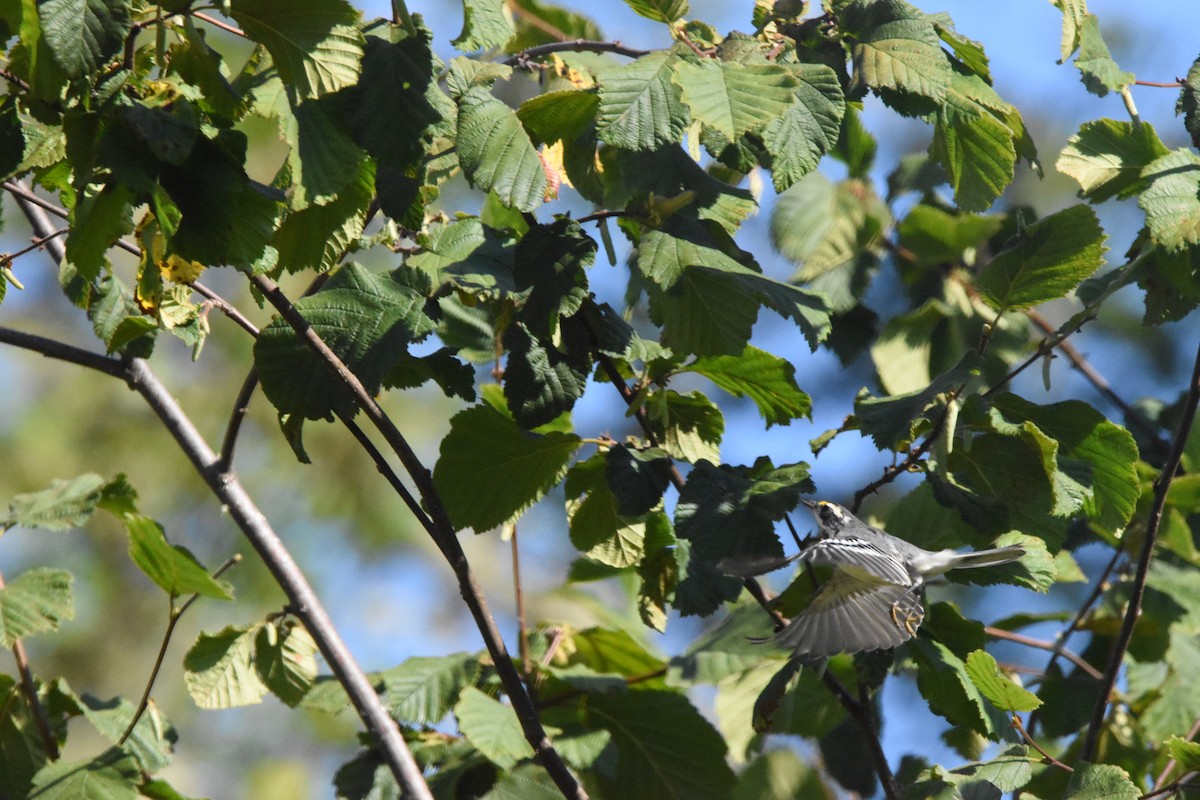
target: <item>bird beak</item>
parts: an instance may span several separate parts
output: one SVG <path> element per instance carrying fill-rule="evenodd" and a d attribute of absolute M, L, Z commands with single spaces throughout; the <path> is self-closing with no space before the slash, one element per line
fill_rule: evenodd
<path fill-rule="evenodd" d="M 806 499 L 801 499 L 800 502 L 802 504 L 812 511 L 816 510 L 818 504 L 817 501 L 810 500 Z"/>

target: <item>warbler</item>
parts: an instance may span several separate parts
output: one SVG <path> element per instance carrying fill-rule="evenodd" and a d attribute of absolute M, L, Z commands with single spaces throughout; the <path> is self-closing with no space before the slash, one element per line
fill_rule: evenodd
<path fill-rule="evenodd" d="M 852 653 L 892 648 L 914 637 L 924 617 L 922 592 L 928 580 L 951 570 L 1003 564 L 1020 559 L 1026 552 L 1020 545 L 963 553 L 952 550 L 927 551 L 863 522 L 841 506 L 830 501 L 803 501 L 815 516 L 822 537 L 793 556 L 750 565 L 717 565 L 733 575 L 761 574 L 796 560 L 835 567 L 832 576 L 818 589 L 810 605 L 773 637 L 762 639 L 793 648 L 795 658 L 814 661 L 840 653 Z"/>

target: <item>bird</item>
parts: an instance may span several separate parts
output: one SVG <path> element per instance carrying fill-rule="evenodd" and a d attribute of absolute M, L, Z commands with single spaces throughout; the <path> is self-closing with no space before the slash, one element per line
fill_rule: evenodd
<path fill-rule="evenodd" d="M 746 577 L 767 572 L 793 561 L 834 566 L 832 576 L 818 589 L 810 605 L 772 637 L 756 640 L 793 648 L 793 657 L 806 661 L 817 661 L 841 653 L 858 653 L 893 648 L 914 637 L 924 617 L 922 593 L 928 580 L 951 570 L 995 565 L 1016 561 L 1026 553 L 1020 545 L 963 553 L 952 550 L 928 551 L 861 521 L 845 508 L 833 502 L 802 500 L 814 515 L 822 537 L 793 556 L 755 564 L 738 571 L 738 565 L 718 564 L 718 568 Z"/>

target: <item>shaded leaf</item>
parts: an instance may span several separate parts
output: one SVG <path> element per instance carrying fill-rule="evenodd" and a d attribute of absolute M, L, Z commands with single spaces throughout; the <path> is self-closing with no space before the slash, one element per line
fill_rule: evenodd
<path fill-rule="evenodd" d="M 1056 161 L 1056 169 L 1075 179 L 1080 185 L 1082 195 L 1095 204 L 1115 197 L 1123 199 L 1133 195 L 1142 187 L 1142 172 L 1147 165 L 1169 152 L 1160 140 L 1153 126 L 1145 121 L 1136 126 L 1131 122 L 1103 119 L 1085 122 L 1076 134 L 1072 136 Z"/>
<path fill-rule="evenodd" d="M 216 634 L 202 633 L 184 657 L 185 680 L 189 693 L 199 707 L 208 709 L 229 708 L 259 703 L 269 690 L 255 668 L 255 640 L 260 626 L 242 627 L 229 626 Z"/>
<path fill-rule="evenodd" d="M 525 737 L 519 721 L 513 709 L 473 687 L 467 687 L 462 692 L 454 710 L 460 731 L 481 753 L 498 766 L 505 770 L 512 769 L 519 760 L 533 756 L 533 751 Z"/>

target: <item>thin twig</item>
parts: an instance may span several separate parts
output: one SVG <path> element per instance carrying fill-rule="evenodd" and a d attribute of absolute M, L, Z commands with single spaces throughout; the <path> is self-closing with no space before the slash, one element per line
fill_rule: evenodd
<path fill-rule="evenodd" d="M 1166 784 L 1167 778 L 1177 765 L 1176 759 L 1172 756 L 1168 761 L 1161 772 L 1157 777 L 1153 786 L 1153 790 L 1161 790 Z M 1185 739 L 1190 742 L 1200 733 L 1200 719 L 1196 719 L 1186 736 Z"/>
<path fill-rule="evenodd" d="M 257 369 L 252 367 L 245 378 L 236 398 L 226 429 L 220 452 L 219 468 L 223 471 L 227 471 L 232 468 L 234 451 L 241 428 L 248 411 L 249 403 L 258 384 L 258 376 Z"/>
<path fill-rule="evenodd" d="M 577 52 L 610 53 L 636 59 L 651 52 L 623 46 L 620 42 L 593 41 L 581 39 L 574 40 L 554 42 L 530 47 L 515 54 L 506 59 L 503 63 L 509 66 L 518 66 L 537 58 L 557 52 Z"/>
<path fill-rule="evenodd" d="M 588 795 L 553 747 L 546 733 L 528 690 L 514 664 L 447 514 L 429 472 L 398 429 L 354 374 L 329 347 L 273 281 L 266 276 L 258 275 L 250 278 L 263 295 L 300 337 L 339 378 L 352 393 L 356 402 L 398 457 L 416 486 L 432 524 L 427 529 L 446 557 L 458 580 L 461 594 L 471 612 L 525 735 L 539 760 L 565 797 L 582 800 Z"/>
<path fill-rule="evenodd" d="M 1150 800 L 1153 798 L 1173 794 L 1181 794 L 1181 790 L 1191 787 L 1193 781 L 1200 773 L 1200 772 L 1193 771 L 1187 773 L 1178 780 L 1164 786 L 1160 788 L 1156 788 L 1140 797 L 1139 800 Z"/>
<path fill-rule="evenodd" d="M 528 639 L 527 621 L 520 567 L 520 559 L 518 539 L 518 525 L 514 522 L 510 539 L 512 567 L 518 634 L 518 650 L 522 665 L 522 670 L 527 680 L 533 671 Z"/>
<path fill-rule="evenodd" d="M 52 731 L 47 712 L 37 693 L 37 688 L 29 665 L 27 653 L 21 639 L 17 637 L 11 647 L 21 680 L 21 686 L 26 696 L 30 711 L 44 748 L 51 760 L 57 760 L 60 756 L 57 740 Z M 5 582 L 0 574 L 0 589 L 4 588 Z"/>
<path fill-rule="evenodd" d="M 1127 608 L 1118 637 L 1101 683 L 1100 691 L 1087 729 L 1079 758 L 1090 762 L 1094 756 L 1107 710 L 1110 694 L 1114 686 L 1133 633 L 1133 629 L 1140 612 L 1149 568 L 1165 505 L 1167 493 L 1182 456 L 1200 399 L 1200 348 L 1198 348 L 1195 362 L 1183 410 L 1170 454 L 1154 484 L 1154 497 Z"/>
<path fill-rule="evenodd" d="M 34 237 L 31 244 L 21 249 L 10 254 L 4 254 L 0 261 L 10 263 L 16 259 L 30 252 L 37 250 L 42 249 L 49 240 L 67 234 L 69 229 L 64 228 L 53 232 L 47 236 L 43 237 Z"/>
<path fill-rule="evenodd" d="M 1052 652 L 1059 652 L 1070 661 L 1092 677 L 1098 680 L 1102 678 L 1102 673 L 1078 655 L 1064 648 L 1059 643 L 1037 639 L 1013 632 L 985 625 L 984 632 L 991 637 L 1014 642 L 1030 647 Z"/>
<path fill-rule="evenodd" d="M 151 693 L 164 661 L 166 652 L 178 621 L 199 597 L 199 593 L 194 593 L 179 607 L 174 606 L 175 596 L 170 596 L 168 621 L 155 662 L 138 705 L 130 722 L 118 742 L 118 746 L 123 745 L 136 727 L 148 707 Z M 243 559 L 240 554 L 234 554 L 212 573 L 214 580 Z"/>
<path fill-rule="evenodd" d="M 863 732 L 874 767 L 880 781 L 884 795 L 887 800 L 899 800 L 899 790 L 880 741 L 878 730 L 869 707 L 855 699 L 831 672 L 824 670 L 822 679 L 828 689 L 839 701 Z"/>
<path fill-rule="evenodd" d="M 1028 732 L 1022 722 L 1018 714 L 1013 713 L 1011 717 L 1011 722 L 1013 726 L 1020 734 L 1030 746 L 1034 748 L 1042 757 L 1043 763 L 1058 767 L 1068 772 L 1074 772 L 1074 768 L 1060 761 L 1052 756 L 1040 746 Z"/>
<path fill-rule="evenodd" d="M 1136 85 L 1157 88 L 1179 88 L 1183 85 L 1182 81 L 1177 80 L 1173 82 L 1158 82 L 1139 80 L 1135 80 L 1134 83 Z"/>
<path fill-rule="evenodd" d="M 199 12 L 192 12 L 192 16 L 222 30 L 243 38 L 247 38 L 245 32 L 238 28 L 228 23 L 222 21 L 210 15 Z"/>

